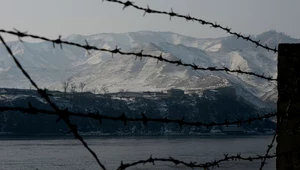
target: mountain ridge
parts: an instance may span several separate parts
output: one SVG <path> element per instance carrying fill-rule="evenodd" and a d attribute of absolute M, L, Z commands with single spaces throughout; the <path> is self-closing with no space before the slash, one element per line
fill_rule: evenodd
<path fill-rule="evenodd" d="M 58 90 L 62 90 L 61 81 L 70 81 L 70 84 L 78 84 L 81 82 L 86 82 L 85 90 L 100 89 L 105 85 L 112 93 L 122 89 L 139 91 L 143 89 L 146 90 L 159 90 L 172 88 L 191 89 L 200 88 L 198 89 L 217 88 L 232 85 L 236 85 L 253 95 L 259 98 L 269 99 L 268 92 L 275 88 L 277 82 L 270 82 L 253 76 L 229 74 L 222 72 L 196 71 L 189 68 L 158 62 L 153 59 L 148 59 L 137 60 L 131 56 L 124 56 L 116 55 L 112 58 L 111 54 L 98 51 L 90 50 L 89 53 L 85 50 L 67 45 L 63 45 L 63 49 L 57 48 L 53 48 L 52 44 L 47 42 L 32 43 L 22 42 L 9 42 L 13 52 L 23 65 L 38 83 L 42 87 Z M 163 54 L 163 57 L 173 60 L 181 60 L 186 63 L 194 63 L 203 67 L 227 67 L 231 69 L 239 69 L 277 77 L 277 59 L 276 54 L 269 52 L 250 43 L 232 36 L 217 38 L 195 38 L 170 32 L 138 31 L 140 32 L 118 33 L 108 33 L 89 35 L 85 36 L 81 35 L 71 35 L 63 39 L 65 40 L 85 44 L 85 39 L 92 45 L 101 48 L 107 48 L 114 49 L 117 45 L 124 51 L 130 51 L 141 52 L 154 55 Z M 20 74 L 10 57 L 2 46 L 0 46 L 0 80 L 0 87 L 25 88 L 30 88 L 29 82 Z M 266 43 L 271 46 L 282 42 L 291 43 L 300 42 L 299 40 L 290 37 L 285 34 L 271 30 L 255 36 L 253 38 L 261 38 L 262 44 Z M 272 98 L 274 101 L 274 94 L 272 93 Z"/>

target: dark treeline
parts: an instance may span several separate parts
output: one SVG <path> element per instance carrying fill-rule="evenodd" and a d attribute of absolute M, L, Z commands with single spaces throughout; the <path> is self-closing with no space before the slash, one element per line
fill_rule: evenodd
<path fill-rule="evenodd" d="M 196 94 L 188 95 L 184 95 L 180 97 L 157 99 L 136 98 L 133 100 L 126 100 L 112 99 L 108 96 L 90 95 L 67 95 L 67 97 L 52 97 L 56 104 L 62 108 L 68 108 L 69 111 L 83 112 L 98 112 L 105 115 L 118 116 L 124 114 L 129 117 L 142 117 L 141 113 L 144 113 L 147 117 L 156 118 L 182 119 L 184 117 L 184 121 L 200 121 L 204 123 L 217 122 L 223 122 L 226 120 L 246 119 L 257 114 L 262 114 L 267 113 L 267 110 L 260 110 L 250 104 L 242 98 L 237 96 L 233 90 L 228 90 L 220 89 L 213 93 L 204 93 L 201 97 Z M 93 132 L 115 134 L 131 134 L 135 135 L 152 134 L 178 133 L 182 134 L 205 133 L 210 132 L 211 128 L 201 127 L 182 126 L 181 128 L 176 124 L 153 123 L 149 122 L 146 127 L 142 122 L 127 122 L 125 127 L 124 122 L 116 121 L 104 120 L 100 122 L 98 121 L 86 118 L 76 118 L 72 117 L 71 120 L 76 123 L 80 132 Z M 66 134 L 68 129 L 64 123 L 60 121 L 56 122 L 58 117 L 49 115 L 36 114 L 38 115 L 24 114 L 17 112 L 8 111 L 4 112 L 0 112 L 0 132 L 10 132 L 20 134 Z M 10 96 L 10 99 L 3 100 L 0 105 L 9 106 L 28 107 L 29 103 L 36 108 L 52 110 L 51 108 L 38 97 L 30 95 L 18 95 Z M 259 133 L 263 133 L 269 129 L 275 129 L 276 124 L 269 120 L 255 121 L 250 124 L 242 124 L 243 129 Z M 222 127 L 214 127 L 217 129 L 222 129 Z"/>

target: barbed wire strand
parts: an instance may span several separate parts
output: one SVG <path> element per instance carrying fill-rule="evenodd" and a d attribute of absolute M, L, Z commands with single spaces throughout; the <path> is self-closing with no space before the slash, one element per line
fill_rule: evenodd
<path fill-rule="evenodd" d="M 297 78 L 295 82 L 295 89 L 293 94 L 291 98 L 288 102 L 287 106 L 285 110 L 285 114 L 284 115 L 280 115 L 280 117 L 278 118 L 276 131 L 275 134 L 274 134 L 270 145 L 268 145 L 268 148 L 266 152 L 266 155 L 268 155 L 268 153 L 269 153 L 271 149 L 274 145 L 275 140 L 278 134 L 278 129 L 280 126 L 281 121 L 282 123 L 282 118 L 288 118 L 289 116 L 289 111 L 294 100 L 296 95 L 297 95 L 298 91 L 298 84 L 300 80 L 300 78 Z M 263 159 L 262 163 L 261 161 L 261 165 L 260 170 L 262 170 L 262 169 L 266 163 L 266 159 Z M 300 123 L 297 123 L 295 126 L 296 126 L 300 124 Z M 293 131 L 295 130 L 295 128 L 294 126 Z"/>
<path fill-rule="evenodd" d="M 215 123 L 217 122 L 205 123 L 198 121 L 192 122 L 184 121 L 184 118 L 180 119 L 157 118 L 150 118 L 145 116 L 145 114 L 141 113 L 142 117 L 141 118 L 131 117 L 127 117 L 124 113 L 120 116 L 115 117 L 113 116 L 102 115 L 98 112 L 90 112 L 84 113 L 76 112 L 72 112 L 67 109 L 66 109 L 59 111 L 61 112 L 65 115 L 69 117 L 71 117 L 91 118 L 100 122 L 101 124 L 103 120 L 108 120 L 119 121 L 124 122 L 124 125 L 127 125 L 127 122 L 141 122 L 145 125 L 147 125 L 149 121 L 150 122 L 156 122 L 170 124 L 168 123 L 173 123 L 178 124 L 180 128 L 184 125 L 188 126 L 205 127 L 222 126 L 235 125 L 242 126 L 240 125 L 246 123 L 250 124 L 255 121 L 262 121 L 262 120 L 276 116 L 276 113 L 270 113 L 262 115 L 258 115 L 255 117 L 250 117 L 246 119 L 238 119 L 234 121 L 230 121 L 226 120 L 223 122 Z M 54 111 L 39 109 L 33 106 L 29 103 L 29 108 L 19 107 L 12 107 L 0 106 L 0 111 L 19 111 L 24 113 L 35 114 L 41 113 L 42 114 L 54 115 L 58 115 L 58 113 Z"/>
<path fill-rule="evenodd" d="M 198 164 L 195 162 L 191 162 L 189 163 L 178 160 L 171 157 L 167 158 L 152 158 L 152 156 L 147 160 L 142 160 L 129 164 L 125 164 L 121 163 L 121 166 L 117 169 L 125 169 L 131 166 L 139 164 L 152 163 L 159 161 L 168 162 L 173 162 L 175 165 L 182 164 L 188 167 L 201 167 L 207 169 L 210 167 L 219 166 L 220 162 L 231 160 L 247 160 L 251 161 L 257 159 L 262 160 L 260 170 L 265 166 L 267 158 L 273 158 L 277 155 L 271 156 L 268 154 L 273 146 L 275 139 L 277 135 L 277 129 L 274 134 L 270 146 L 269 144 L 265 156 L 261 156 L 245 158 L 241 157 L 240 155 L 228 157 L 228 155 L 225 155 L 225 158 L 220 160 L 208 163 L 202 164 Z M 184 18 L 188 21 L 197 21 L 203 25 L 209 25 L 214 28 L 218 28 L 224 30 L 228 33 L 237 37 L 237 38 L 241 38 L 252 43 L 256 45 L 256 47 L 261 47 L 269 51 L 278 52 L 277 48 L 270 48 L 269 46 L 261 44 L 260 42 L 250 38 L 250 36 L 244 36 L 241 34 L 236 32 L 232 32 L 230 28 L 222 26 L 216 23 L 214 23 L 186 15 L 177 14 L 171 8 L 171 12 L 161 11 L 150 9 L 148 5 L 147 8 L 140 7 L 134 4 L 130 1 L 123 2 L 118 0 L 106 0 L 106 1 L 118 3 L 124 5 L 124 9 L 127 7 L 131 6 L 139 10 L 143 10 L 145 12 L 144 15 L 147 13 L 152 13 L 169 15 L 171 20 L 171 17 L 175 17 Z M 14 61 L 33 86 L 37 89 L 38 93 L 46 100 L 55 111 L 56 115 L 63 119 L 73 133 L 75 138 L 79 139 L 82 143 L 88 150 L 98 162 L 102 169 L 107 169 L 101 163 L 96 154 L 89 148 L 87 144 L 79 134 L 77 130 L 76 125 L 72 124 L 69 119 L 69 111 L 68 115 L 62 114 L 66 111 L 61 111 L 50 99 L 45 90 L 40 89 L 37 85 L 31 78 L 27 72 L 23 69 L 21 64 L 18 61 L 13 54 L 11 50 L 0 35 L 0 39 L 6 48 L 8 52 L 12 57 Z M 113 54 L 130 55 L 134 55 L 141 58 L 144 57 L 156 58 L 160 61 L 168 62 L 168 63 L 191 67 L 197 70 L 222 71 L 234 73 L 238 73 L 251 75 L 262 78 L 268 80 L 278 80 L 271 77 L 266 77 L 263 75 L 259 75 L 255 73 L 242 71 L 243 70 L 231 70 L 225 67 L 224 68 L 208 67 L 206 68 L 197 66 L 194 64 L 186 64 L 181 62 L 181 60 L 173 61 L 163 58 L 162 55 L 158 56 L 147 55 L 142 53 L 142 50 L 140 53 L 128 52 L 122 52 L 120 48 L 117 48 L 113 50 L 93 48 L 93 46 L 89 46 L 87 40 L 85 48 L 89 53 L 90 49 L 103 51 L 110 52 Z M 149 121 L 154 121 L 168 123 L 177 123 L 181 126 L 186 123 L 191 123 L 180 120 L 158 119 L 147 118 L 143 113 L 143 120 L 137 120 L 142 121 L 146 124 Z M 59 44 L 62 49 L 62 44 L 74 45 L 78 47 L 84 47 L 79 44 L 75 45 L 75 43 L 70 42 L 62 41 L 61 36 L 56 40 L 49 40 L 54 44 Z M 121 117 L 108 117 L 112 120 L 119 120 L 124 121 L 125 126 L 127 121 L 132 121 L 137 118 L 127 118 L 124 113 Z M 226 121 L 223 123 L 214 123 L 206 124 L 205 126 L 227 125 L 231 123 L 238 124 L 240 125 L 242 120 L 237 120 L 239 121 L 231 122 Z M 252 119 L 249 118 L 248 122 L 254 121 L 254 118 Z M 20 40 L 25 35 L 21 36 L 17 35 Z M 99 120 L 106 119 L 103 115 Z M 259 116 L 257 120 L 260 120 L 264 118 Z M 289 104 L 286 110 L 289 110 L 290 104 Z M 205 125 L 200 122 L 197 123 L 200 125 Z M 40 37 L 36 36 L 36 38 L 46 38 L 44 37 Z M 40 112 L 36 108 L 34 110 Z M 34 38 L 31 34 L 30 37 Z M 30 110 L 33 111 L 31 106 Z M 17 32 L 18 35 L 21 32 Z"/>
<path fill-rule="evenodd" d="M 121 50 L 121 48 L 116 47 L 115 49 L 111 49 L 99 48 L 95 46 L 92 46 L 87 43 L 84 45 L 78 43 L 66 41 L 61 39 L 60 35 L 58 39 L 52 39 L 36 35 L 25 33 L 27 32 L 21 32 L 17 30 L 15 31 L 11 31 L 0 29 L 0 32 L 16 36 L 21 40 L 21 38 L 25 37 L 29 37 L 35 39 L 43 40 L 49 42 L 53 43 L 53 47 L 55 47 L 55 44 L 59 44 L 62 49 L 62 44 L 64 44 L 82 48 L 88 51 L 93 50 L 107 52 L 111 53 L 112 55 L 116 54 L 134 56 L 141 59 L 144 57 L 145 58 L 151 58 L 156 59 L 159 61 L 165 62 L 179 66 L 189 67 L 195 70 L 208 71 L 219 71 L 229 73 L 245 74 L 246 75 L 254 76 L 270 81 L 277 81 L 277 79 L 272 77 L 273 76 L 266 76 L 263 74 L 259 74 L 252 72 L 248 71 L 244 71 L 239 68 L 240 69 L 230 69 L 227 67 L 223 66 L 222 68 L 214 67 L 203 67 L 199 66 L 194 63 L 185 63 L 181 61 L 183 60 L 170 60 L 166 58 L 163 57 L 162 54 L 158 55 L 144 54 L 142 49 L 140 52 L 126 52 Z"/>
<path fill-rule="evenodd" d="M 236 36 L 237 38 L 241 38 L 252 43 L 256 45 L 256 47 L 260 47 L 269 51 L 271 51 L 275 53 L 279 52 L 278 51 L 276 47 L 274 48 L 269 47 L 267 44 L 263 45 L 258 39 L 258 41 L 251 38 L 249 37 L 251 36 L 245 36 L 240 33 L 232 31 L 232 29 L 218 24 L 215 21 L 215 23 L 201 19 L 194 17 L 193 17 L 188 14 L 189 15 L 185 15 L 174 12 L 172 8 L 170 12 L 165 11 L 161 11 L 153 9 L 151 9 L 148 5 L 147 8 L 138 6 L 139 5 L 135 5 L 133 1 L 123 1 L 125 2 L 118 0 L 105 0 L 106 1 L 123 5 L 123 10 L 126 8 L 131 6 L 132 7 L 138 10 L 144 11 L 144 17 L 146 13 L 153 14 L 169 15 L 170 19 L 170 21 L 172 17 L 176 17 L 185 19 L 187 21 L 196 21 L 203 25 L 207 25 L 212 27 L 213 28 L 217 28 L 225 31 L 229 34 Z"/>
<path fill-rule="evenodd" d="M 82 144 L 92 155 L 96 160 L 100 167 L 104 170 L 106 170 L 105 166 L 101 163 L 95 152 L 91 149 L 78 132 L 76 125 L 71 123 L 71 122 L 68 115 L 62 114 L 65 112 L 62 112 L 56 104 L 52 102 L 45 90 L 40 89 L 27 72 L 25 71 L 20 63 L 14 55 L 12 51 L 9 46 L 8 46 L 0 34 L 0 39 L 7 51 L 11 56 L 13 59 L 15 63 L 22 72 L 23 74 L 30 82 L 36 89 L 39 95 L 47 101 L 53 110 L 55 110 L 55 111 L 59 117 L 59 119 L 62 119 L 67 125 L 72 133 L 74 134 L 75 138 L 79 140 Z"/>
<path fill-rule="evenodd" d="M 281 123 L 283 118 L 288 118 L 289 116 L 289 112 L 292 104 L 295 98 L 295 97 L 298 93 L 298 84 L 300 80 L 300 78 L 297 78 L 295 82 L 295 87 L 292 97 L 291 95 L 291 99 L 288 102 L 287 107 L 286 107 L 284 115 L 280 115 L 279 119 L 278 117 L 277 120 L 277 126 L 276 131 L 273 137 L 270 145 L 268 145 L 268 148 L 266 152 L 266 155 L 268 155 L 268 154 L 273 146 L 274 146 L 274 143 L 279 131 L 278 128 L 281 127 Z M 262 170 L 262 169 L 266 163 L 266 159 L 264 159 L 261 163 L 261 165 L 260 170 Z M 297 123 L 293 129 L 293 133 L 294 132 L 296 128 L 294 128 L 300 124 L 300 122 L 298 123 Z"/>
<path fill-rule="evenodd" d="M 187 162 L 180 160 L 172 158 L 174 157 L 164 158 L 152 158 L 152 156 L 150 156 L 150 158 L 144 160 L 140 160 L 135 162 L 129 163 L 123 163 L 123 161 L 122 161 L 120 166 L 116 169 L 119 170 L 124 170 L 130 167 L 136 166 L 140 164 L 153 163 L 151 164 L 155 165 L 155 162 L 168 162 L 172 163 L 177 166 L 178 165 L 183 165 L 187 167 L 194 168 L 202 168 L 206 170 L 210 169 L 211 168 L 218 167 L 219 169 L 219 164 L 223 162 L 230 161 L 251 161 L 251 162 L 255 160 L 269 159 L 276 158 L 276 154 L 272 155 L 263 156 L 259 155 L 252 157 L 244 157 L 240 155 L 242 154 L 238 154 L 234 156 L 228 156 L 228 154 L 224 154 L 224 158 L 218 160 L 210 161 L 212 162 L 200 163 L 195 162 L 189 161 L 191 162 Z"/>
<path fill-rule="evenodd" d="M 268 145 L 268 148 L 265 155 L 262 160 L 261 165 L 259 169 L 260 170 L 262 170 L 266 163 L 266 161 L 268 157 L 269 153 L 273 147 L 274 145 L 275 140 L 277 135 L 277 129 L 274 133 L 274 134 L 271 141 L 270 145 Z"/>
<path fill-rule="evenodd" d="M 256 160 L 260 160 L 278 158 L 285 156 L 293 152 L 295 153 L 295 152 L 299 153 L 300 151 L 300 150 L 288 150 L 290 151 L 286 151 L 279 153 L 275 153 L 271 155 L 268 154 L 263 156 L 261 155 L 251 156 L 245 157 L 247 156 L 241 156 L 240 152 L 236 155 L 229 156 L 229 154 L 224 154 L 224 157 L 218 160 L 211 161 L 211 162 L 202 163 L 192 162 L 194 161 L 187 162 L 180 160 L 172 158 L 174 157 L 164 158 L 153 158 L 151 154 L 149 158 L 144 160 L 140 160 L 130 163 L 125 163 L 121 162 L 121 165 L 116 169 L 118 170 L 122 170 L 126 169 L 130 167 L 136 166 L 140 164 L 152 163 L 154 165 L 155 162 L 168 162 L 173 163 L 176 165 L 182 164 L 193 169 L 197 167 L 200 168 L 207 170 L 210 168 L 220 167 L 220 163 L 228 161 L 249 161 L 251 162 Z"/>

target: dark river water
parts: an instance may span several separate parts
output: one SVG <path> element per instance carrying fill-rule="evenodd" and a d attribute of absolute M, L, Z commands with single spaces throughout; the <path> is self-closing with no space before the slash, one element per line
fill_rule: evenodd
<path fill-rule="evenodd" d="M 86 138 L 87 142 L 96 153 L 104 165 L 109 169 L 117 169 L 121 162 L 130 163 L 142 159 L 148 159 L 152 154 L 152 157 L 162 157 L 166 158 L 171 157 L 189 162 L 191 161 L 199 163 L 203 163 L 217 159 L 224 158 L 223 154 L 235 155 L 239 153 L 244 156 L 254 156 L 258 154 L 264 155 L 271 140 L 272 136 L 240 137 L 231 136 L 227 137 L 166 137 L 100 137 Z M 0 139 L 0 169 L 7 170 L 71 170 L 85 170 L 100 169 L 96 162 L 91 155 L 81 144 L 78 140 L 70 139 L 26 139 Z M 259 169 L 260 161 L 249 162 L 247 161 L 227 161 L 229 162 L 220 163 L 220 167 L 213 169 L 228 170 L 250 170 Z M 179 169 L 191 169 L 181 165 L 175 165 L 171 163 L 160 163 L 142 165 L 129 168 L 133 170 L 154 169 L 164 170 Z M 269 170 L 275 169 L 275 159 L 269 159 L 264 169 Z M 271 151 L 272 155 L 275 151 L 274 149 Z"/>

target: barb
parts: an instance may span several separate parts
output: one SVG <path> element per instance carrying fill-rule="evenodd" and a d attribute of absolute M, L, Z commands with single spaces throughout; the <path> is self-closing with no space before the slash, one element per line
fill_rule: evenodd
<path fill-rule="evenodd" d="M 189 15 L 185 15 L 174 12 L 172 8 L 170 12 L 165 11 L 161 11 L 149 8 L 149 6 L 146 7 L 148 8 L 141 7 L 137 5 L 133 4 L 135 3 L 131 1 L 122 2 L 124 1 L 116 0 L 104 0 L 106 1 L 120 4 L 124 6 L 123 9 L 123 10 L 126 8 L 131 6 L 132 7 L 138 10 L 144 11 L 144 17 L 146 13 L 153 14 L 170 15 L 170 21 L 172 17 L 176 17 L 184 19 L 187 21 L 196 21 L 203 25 L 207 25 L 211 27 L 212 28 L 217 28 L 225 31 L 229 34 L 236 36 L 237 38 L 241 38 L 252 43 L 258 47 L 260 47 L 272 52 L 277 53 L 278 51 L 275 46 L 275 48 L 273 48 L 269 47 L 267 44 L 263 45 L 260 41 L 257 41 L 251 38 L 249 37 L 251 36 L 245 36 L 240 33 L 232 31 L 231 30 L 233 29 L 217 24 L 215 21 L 215 23 L 201 19 L 194 17 L 193 17 L 188 14 Z"/>
<path fill-rule="evenodd" d="M 202 67 L 197 65 L 193 63 L 184 63 L 180 60 L 170 60 L 166 58 L 163 57 L 162 54 L 158 56 L 157 55 L 143 54 L 141 50 L 141 52 L 129 52 L 121 51 L 121 49 L 117 47 L 115 49 L 111 49 L 99 48 L 95 46 L 91 46 L 88 44 L 83 45 L 73 42 L 66 41 L 61 39 L 60 37 L 57 39 L 51 39 L 44 37 L 36 35 L 26 33 L 18 31 L 11 31 L 0 29 L 0 32 L 5 33 L 16 36 L 19 38 L 28 37 L 35 39 L 43 40 L 55 44 L 59 44 L 62 48 L 62 44 L 65 44 L 82 48 L 88 51 L 90 50 L 94 50 L 99 51 L 108 52 L 112 54 L 118 54 L 123 55 L 134 56 L 141 59 L 144 57 L 145 58 L 151 58 L 159 60 L 157 61 L 161 61 L 165 62 L 179 66 L 189 67 L 195 70 L 208 71 L 220 71 L 228 73 L 233 73 L 244 74 L 254 76 L 270 81 L 277 81 L 277 79 L 272 77 L 273 76 L 266 76 L 263 74 L 259 74 L 252 72 L 247 71 L 243 71 L 239 69 L 230 69 L 226 67 L 219 68 L 215 67 Z"/>
<path fill-rule="evenodd" d="M 50 99 L 48 95 L 45 90 L 40 89 L 36 83 L 34 82 L 30 76 L 24 69 L 20 63 L 14 55 L 10 48 L 6 43 L 0 34 L 0 39 L 7 51 L 11 56 L 18 67 L 22 72 L 24 75 L 37 90 L 40 96 L 46 100 L 52 108 L 56 112 L 60 119 L 64 120 L 64 121 L 67 125 L 72 133 L 74 134 L 75 138 L 79 140 L 82 144 L 92 155 L 103 170 L 106 170 L 105 166 L 101 163 L 94 151 L 91 149 L 78 132 L 76 125 L 71 123 L 71 122 L 68 115 L 63 114 L 63 113 Z M 60 41 L 60 36 L 59 39 Z"/>
<path fill-rule="evenodd" d="M 266 159 L 271 159 L 276 157 L 276 153 L 275 155 L 271 155 L 263 156 L 258 155 L 254 157 L 242 157 L 241 154 L 237 154 L 236 156 L 228 156 L 228 154 L 224 154 L 224 158 L 205 163 L 200 163 L 189 161 L 191 162 L 187 162 L 172 158 L 173 157 L 165 158 L 152 158 L 152 156 L 149 158 L 145 160 L 140 160 L 135 162 L 123 164 L 125 163 L 121 162 L 121 165 L 116 169 L 119 170 L 124 170 L 130 167 L 132 167 L 141 164 L 151 163 L 155 166 L 155 162 L 168 162 L 172 163 L 177 166 L 178 165 L 183 165 L 187 167 L 194 168 L 201 168 L 206 169 L 206 170 L 210 168 L 219 167 L 219 164 L 226 161 L 250 161 Z"/>
<path fill-rule="evenodd" d="M 190 126 L 194 126 L 198 127 L 201 126 L 205 127 L 220 126 L 237 125 L 236 124 L 239 126 L 244 123 L 248 123 L 250 124 L 255 121 L 259 120 L 260 121 L 264 119 L 276 116 L 276 113 L 271 113 L 263 115 L 262 116 L 258 115 L 255 117 L 250 117 L 247 119 L 240 119 L 230 122 L 226 120 L 223 122 L 218 123 L 214 122 L 208 123 L 203 123 L 199 121 L 193 122 L 184 121 L 184 119 L 180 119 L 174 120 L 176 119 L 160 118 L 150 118 L 146 117 L 143 113 L 141 118 L 132 117 L 128 117 L 124 114 L 121 114 L 123 115 L 117 117 L 102 115 L 98 112 L 93 113 L 91 112 L 86 113 L 72 112 L 67 110 L 69 109 L 61 110 L 61 111 L 65 116 L 70 117 L 74 117 L 89 118 L 100 121 L 99 122 L 99 124 L 103 120 L 108 120 L 119 121 L 124 122 L 125 126 L 127 122 L 141 122 L 145 125 L 147 125 L 149 121 L 150 122 L 156 122 L 170 124 L 168 123 L 173 123 L 177 124 L 181 127 L 184 125 Z M 7 111 L 19 111 L 25 113 L 31 113 L 35 114 L 39 113 L 51 115 L 58 115 L 59 113 L 52 111 L 48 110 L 38 109 L 30 105 L 30 107 L 29 108 L 19 107 L 0 107 L 0 112 Z"/>
<path fill-rule="evenodd" d="M 273 148 L 274 144 L 277 134 L 277 129 L 274 134 L 271 142 L 269 146 L 268 144 L 268 148 L 265 155 L 262 160 L 261 165 L 259 170 L 262 170 L 264 166 L 266 163 L 266 161 L 268 157 L 270 150 Z"/>

